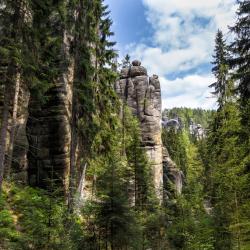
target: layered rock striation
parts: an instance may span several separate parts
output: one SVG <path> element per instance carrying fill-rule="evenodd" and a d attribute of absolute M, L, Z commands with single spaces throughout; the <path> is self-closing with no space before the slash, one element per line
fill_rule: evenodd
<path fill-rule="evenodd" d="M 71 89 L 67 81 L 65 84 L 63 81 L 54 85 L 48 92 L 48 101 L 42 105 L 37 105 L 36 100 L 31 100 L 29 110 L 30 113 L 27 124 L 27 132 L 29 144 L 30 146 L 28 154 L 29 167 L 28 170 L 28 178 L 30 185 L 48 188 L 52 185 L 55 185 L 67 189 L 68 184 L 66 183 L 70 165 L 70 154 L 71 132 L 71 127 L 70 123 L 71 117 Z M 52 180 L 55 183 L 51 183 Z"/>
<path fill-rule="evenodd" d="M 162 151 L 161 128 L 161 92 L 160 83 L 157 75 L 153 75 L 152 77 L 148 77 L 146 69 L 142 66 L 140 61 L 136 60 L 133 61 L 131 66 L 123 68 L 120 75 L 120 79 L 116 82 L 115 87 L 117 93 L 120 97 L 122 101 L 126 103 L 131 109 L 133 114 L 138 118 L 140 124 L 141 130 L 142 144 L 149 158 L 152 168 L 153 180 L 157 196 L 161 201 L 163 196 L 163 158 Z"/>

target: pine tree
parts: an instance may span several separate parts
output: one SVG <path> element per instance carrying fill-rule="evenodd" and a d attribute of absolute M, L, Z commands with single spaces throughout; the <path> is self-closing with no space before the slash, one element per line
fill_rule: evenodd
<path fill-rule="evenodd" d="M 246 150 L 245 152 L 246 158 L 246 168 L 250 171 L 250 162 L 249 158 L 250 150 L 249 152 L 250 144 L 250 135 L 249 131 L 250 123 L 250 68 L 250 18 L 250 0 L 244 0 L 242 1 L 238 1 L 239 5 L 238 11 L 236 12 L 237 18 L 235 25 L 230 28 L 234 36 L 235 36 L 233 41 L 230 46 L 232 57 L 229 61 L 230 65 L 233 70 L 233 78 L 238 81 L 238 85 L 236 90 L 239 95 L 239 100 L 241 116 L 242 131 L 241 132 L 241 143 L 243 143 Z"/>
<path fill-rule="evenodd" d="M 249 238 L 246 233 L 249 228 L 246 223 L 250 219 L 250 214 L 245 210 L 249 208 L 249 188 L 250 172 L 250 134 L 249 130 L 250 124 L 250 45 L 250 0 L 243 0 L 238 2 L 239 6 L 237 12 L 236 11 L 237 18 L 236 22 L 230 29 L 234 37 L 233 41 L 230 46 L 231 57 L 229 61 L 230 66 L 232 69 L 232 78 L 237 81 L 236 89 L 236 93 L 239 97 L 238 100 L 240 115 L 240 121 L 238 143 L 240 145 L 241 155 L 241 160 L 240 164 L 244 170 L 240 177 L 241 183 L 241 198 L 238 202 L 238 195 L 234 196 L 236 197 L 238 212 L 237 217 L 238 223 L 242 227 L 234 227 L 241 232 L 237 234 L 241 236 L 237 238 L 238 244 L 243 249 L 249 247 L 248 242 Z"/>
<path fill-rule="evenodd" d="M 172 160 L 177 164 L 178 168 L 182 170 L 184 174 L 187 168 L 187 157 L 186 146 L 187 140 L 185 132 L 181 129 L 177 130 L 174 128 L 164 128 L 162 134 L 163 144 L 167 149 Z"/>
<path fill-rule="evenodd" d="M 224 40 L 222 31 L 218 30 L 216 36 L 215 40 L 214 61 L 211 63 L 215 66 L 211 69 L 217 81 L 208 86 L 211 88 L 214 88 L 213 94 L 217 96 L 217 101 L 220 109 L 222 107 L 225 101 L 226 96 L 226 92 L 228 77 L 228 66 L 227 62 L 228 56 L 227 47 Z"/>
<path fill-rule="evenodd" d="M 122 61 L 122 66 L 123 68 L 128 67 L 131 65 L 130 61 L 130 57 L 127 53 L 126 55 Z"/>
<path fill-rule="evenodd" d="M 221 69 L 223 70 L 215 73 L 217 83 L 222 83 L 221 86 L 224 86 L 222 93 L 218 87 L 218 100 L 219 106 L 217 111 L 214 115 L 213 121 L 211 122 L 207 140 L 206 160 L 206 171 L 209 175 L 206 178 L 207 194 L 210 199 L 213 209 L 215 236 L 215 249 L 244 249 L 248 247 L 246 233 L 248 227 L 243 220 L 249 220 L 249 212 L 243 216 L 242 211 L 245 211 L 245 207 L 249 206 L 246 201 L 248 196 L 246 192 L 248 176 L 245 172 L 245 167 L 247 160 L 245 153 L 248 150 L 245 144 L 241 144 L 242 128 L 240 121 L 242 110 L 242 102 L 245 99 L 241 92 L 239 96 L 235 94 L 235 79 L 239 80 L 239 89 L 241 89 L 242 84 L 240 79 L 245 77 L 239 74 L 240 66 L 235 64 L 235 62 L 242 60 L 234 56 L 228 59 L 222 36 L 217 33 L 216 52 L 220 48 L 225 53 L 221 53 L 223 60 L 217 60 L 216 68 L 212 69 Z M 234 65 L 236 72 L 232 72 L 232 78 L 228 78 L 228 65 Z M 241 35 L 237 34 L 234 43 L 230 46 L 231 50 L 239 45 L 238 40 Z M 248 142 L 247 132 L 244 132 L 244 140 Z M 216 59 L 220 58 L 218 53 Z M 240 52 L 242 47 L 238 47 Z M 220 46 L 217 45 L 220 40 Z"/>

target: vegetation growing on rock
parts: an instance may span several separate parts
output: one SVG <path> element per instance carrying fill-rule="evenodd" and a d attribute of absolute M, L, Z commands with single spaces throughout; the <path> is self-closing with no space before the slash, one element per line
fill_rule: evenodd
<path fill-rule="evenodd" d="M 29 249 L 103 249 L 120 250 L 134 249 L 237 250 L 250 250 L 250 205 L 249 201 L 250 165 L 249 122 L 250 118 L 249 57 L 250 34 L 249 29 L 250 1 L 246 0 L 239 1 L 236 22 L 230 29 L 233 36 L 229 44 L 220 30 L 216 33 L 213 67 L 212 71 L 216 80 L 210 87 L 218 105 L 216 110 L 181 108 L 166 109 L 161 115 L 161 90 L 158 76 L 147 77 L 147 69 L 137 59 L 130 64 L 130 56 L 126 55 L 120 72 L 118 71 L 117 58 L 111 31 L 112 22 L 108 8 L 102 0 L 42 0 L 2 0 L 0 4 L 0 208 L 0 249 L 8 250 Z"/>

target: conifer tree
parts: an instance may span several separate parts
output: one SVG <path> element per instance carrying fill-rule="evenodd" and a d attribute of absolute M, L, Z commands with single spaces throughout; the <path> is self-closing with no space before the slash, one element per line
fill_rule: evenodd
<path fill-rule="evenodd" d="M 236 90 L 239 95 L 239 102 L 240 108 L 242 129 L 241 132 L 241 143 L 243 143 L 245 148 L 245 154 L 246 168 L 250 171 L 250 162 L 249 158 L 250 150 L 249 152 L 250 144 L 250 135 L 249 131 L 250 123 L 250 63 L 250 0 L 244 0 L 238 1 L 239 7 L 236 13 L 238 17 L 234 26 L 230 27 L 230 29 L 234 36 L 234 39 L 230 46 L 231 53 L 232 55 L 229 61 L 230 65 L 233 70 L 233 79 L 237 80 L 238 82 Z"/>
<path fill-rule="evenodd" d="M 16 120 L 18 94 L 20 86 L 21 68 L 23 62 L 22 60 L 23 46 L 24 22 L 26 11 L 25 0 L 19 0 L 17 1 L 2 1 L 0 9 L 0 25 L 1 29 L 0 50 L 0 62 L 2 81 L 4 92 L 3 106 L 0 137 L 0 194 L 1 192 L 5 165 L 7 144 L 7 140 L 8 136 L 7 131 L 10 125 L 12 126 L 10 143 L 9 148 L 10 157 L 9 161 L 12 162 L 12 156 L 14 137 L 14 132 Z M 12 118 L 9 123 L 9 113 L 11 108 Z"/>
<path fill-rule="evenodd" d="M 247 152 L 246 145 L 240 142 L 242 127 L 240 121 L 242 110 L 242 101 L 246 103 L 241 91 L 239 91 L 240 95 L 236 95 L 234 91 L 235 87 L 235 79 L 239 79 L 239 84 L 238 91 L 243 86 L 241 81 L 245 76 L 238 73 L 241 71 L 241 64 L 237 65 L 236 62 L 242 62 L 241 58 L 234 55 L 229 59 L 225 55 L 223 60 L 218 60 L 216 66 L 218 69 L 222 68 L 224 74 L 224 91 L 223 95 L 218 95 L 218 100 L 219 106 L 210 125 L 210 128 L 207 140 L 207 170 L 210 174 L 207 178 L 209 189 L 207 193 L 210 198 L 213 208 L 215 239 L 214 249 L 243 249 L 248 246 L 245 232 L 248 227 L 244 222 L 244 218 L 249 218 L 249 212 L 242 217 L 242 212 L 247 205 L 247 195 L 246 193 L 248 176 L 244 173 L 247 160 L 244 152 Z M 244 47 L 239 47 L 240 33 L 237 33 L 235 40 L 230 47 L 236 54 L 236 46 L 241 53 L 241 48 L 245 51 Z M 228 65 L 234 66 L 237 71 L 232 73 L 232 78 L 227 77 Z M 217 34 L 217 41 L 220 41 L 221 48 L 224 48 L 223 40 L 221 35 Z M 218 83 L 222 79 L 220 74 L 215 74 Z M 247 132 L 245 131 L 244 141 L 248 141 Z M 244 19 L 247 20 L 247 15 L 244 15 Z M 216 50 L 218 47 L 218 42 L 216 42 Z M 240 102 L 240 110 L 238 104 Z M 243 3 L 240 3 L 241 8 Z M 226 57 L 226 63 L 224 60 Z M 247 70 L 244 72 L 247 74 Z"/>
<path fill-rule="evenodd" d="M 215 42 L 215 48 L 213 58 L 214 56 L 214 61 L 211 63 L 215 66 L 211 69 L 217 81 L 208 86 L 214 89 L 213 94 L 217 96 L 217 101 L 220 109 L 222 107 L 225 101 L 226 96 L 226 92 L 228 77 L 228 66 L 227 62 L 228 56 L 227 47 L 224 40 L 222 31 L 218 30 L 216 35 Z"/>
<path fill-rule="evenodd" d="M 131 63 L 130 62 L 130 57 L 127 53 L 122 62 L 122 66 L 123 68 L 128 67 L 129 67 Z"/>

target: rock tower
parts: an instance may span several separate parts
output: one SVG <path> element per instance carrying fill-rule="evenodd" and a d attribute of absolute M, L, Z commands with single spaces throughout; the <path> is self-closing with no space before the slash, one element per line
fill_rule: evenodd
<path fill-rule="evenodd" d="M 120 97 L 131 109 L 133 114 L 137 116 L 140 123 L 142 135 L 142 144 L 145 149 L 151 163 L 154 184 L 157 196 L 161 201 L 163 196 L 163 159 L 162 150 L 161 127 L 161 92 L 160 83 L 157 75 L 153 75 L 152 77 L 148 77 L 146 69 L 142 66 L 140 61 L 136 60 L 133 61 L 131 66 L 123 68 L 120 75 L 120 79 L 116 82 L 115 87 L 116 91 Z"/>

